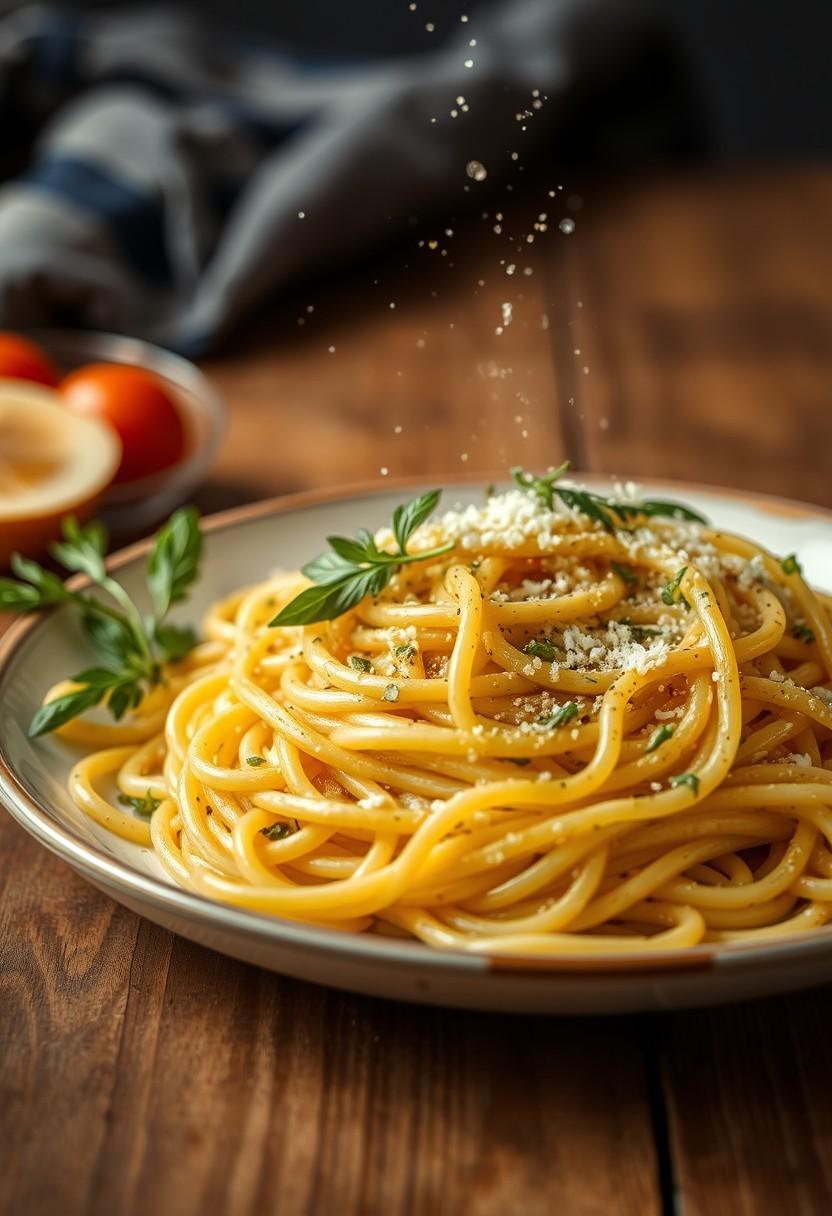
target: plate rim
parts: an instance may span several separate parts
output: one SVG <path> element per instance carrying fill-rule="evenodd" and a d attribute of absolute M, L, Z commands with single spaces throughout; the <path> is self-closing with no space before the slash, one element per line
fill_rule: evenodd
<path fill-rule="evenodd" d="M 268 915 L 216 901 L 140 871 L 83 839 L 28 791 L 16 773 L 0 733 L 0 795 L 10 814 L 33 838 L 86 877 L 101 880 L 107 887 L 209 926 L 234 930 L 266 942 L 354 958 L 370 964 L 381 962 L 416 971 L 426 967 L 543 981 L 571 975 L 591 975 L 594 980 L 610 981 L 653 975 L 662 978 L 694 971 L 757 966 L 832 950 L 832 926 L 796 933 L 769 941 L 720 945 L 706 944 L 683 950 L 538 958 L 520 955 L 474 954 L 458 950 L 440 950 L 412 940 L 365 934 L 348 934 L 283 917 Z M 346 501 L 382 497 L 401 489 L 420 488 L 435 478 L 417 473 L 385 480 L 374 479 L 281 495 L 219 511 L 201 519 L 206 533 L 224 531 L 246 523 Z M 832 509 L 783 497 L 735 490 L 715 485 L 644 477 L 648 484 L 674 491 L 710 495 L 765 510 L 782 518 L 820 519 L 832 525 Z M 16 619 L 0 638 L 0 704 L 19 646 L 50 622 L 51 612 Z M 108 569 L 116 570 L 144 556 L 153 542 L 150 536 L 120 548 L 107 558 Z M 473 485 L 505 480 L 504 470 L 497 473 L 465 473 L 444 479 L 443 490 L 467 489 Z M 590 483 L 609 482 L 609 475 L 576 472 L 573 477 Z M 90 584 L 86 576 L 75 576 L 68 584 L 77 589 Z"/>

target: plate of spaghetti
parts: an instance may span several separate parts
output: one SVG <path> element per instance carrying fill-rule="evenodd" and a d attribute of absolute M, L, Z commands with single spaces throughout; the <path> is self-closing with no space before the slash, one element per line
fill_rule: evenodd
<path fill-rule="evenodd" d="M 440 490 L 404 483 L 365 494 L 276 500 L 204 520 L 182 509 L 152 538 L 106 560 L 103 529 L 69 520 L 52 556 L 72 576 L 68 582 L 21 556 L 0 584 L 0 609 L 22 614 L 0 641 L 0 798 L 25 829 L 114 899 L 194 941 L 289 975 L 367 993 L 432 1003 L 524 1012 L 610 1012 L 704 1004 L 795 988 L 832 978 L 832 599 L 832 517 L 798 504 L 677 485 L 639 488 L 573 480 L 564 466 L 540 475 L 516 470 L 497 488 L 457 483 Z"/>

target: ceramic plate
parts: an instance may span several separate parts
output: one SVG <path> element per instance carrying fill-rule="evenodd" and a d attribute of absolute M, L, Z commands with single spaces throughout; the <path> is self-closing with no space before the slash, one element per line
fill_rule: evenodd
<path fill-rule="evenodd" d="M 832 927 L 773 943 L 730 946 L 707 945 L 673 954 L 553 960 L 483 957 L 437 951 L 415 942 L 341 934 L 223 906 L 187 892 L 169 883 L 151 852 L 109 835 L 73 807 L 64 783 L 75 752 L 55 739 L 29 741 L 25 728 L 54 675 L 88 666 L 89 654 L 70 614 L 64 611 L 19 622 L 0 640 L 0 797 L 14 817 L 31 834 L 101 890 L 138 913 L 202 945 L 291 976 L 369 994 L 441 1005 L 521 1012 L 558 1013 L 593 1012 L 608 1013 L 703 1005 L 793 989 L 832 979 Z M 272 567 L 296 567 L 320 550 L 326 535 L 384 523 L 404 494 L 427 487 L 401 483 L 382 491 L 347 497 L 296 497 L 241 509 L 209 519 L 202 578 L 185 612 L 190 619 L 237 586 L 258 580 Z M 721 527 L 749 535 L 777 552 L 797 552 L 809 580 L 827 589 L 832 585 L 832 514 L 780 500 L 748 497 L 678 485 L 648 486 L 644 491 L 688 501 Z M 119 577 L 139 600 L 147 547 L 141 543 L 118 555 Z M 444 503 L 479 500 L 481 487 L 461 484 L 445 490 Z"/>

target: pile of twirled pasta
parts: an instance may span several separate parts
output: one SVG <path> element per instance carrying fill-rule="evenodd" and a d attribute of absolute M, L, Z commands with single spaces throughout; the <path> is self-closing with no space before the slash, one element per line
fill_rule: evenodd
<path fill-rule="evenodd" d="M 404 566 L 383 591 L 330 622 L 294 627 L 269 627 L 277 610 L 307 585 L 299 574 L 280 574 L 231 595 L 206 615 L 203 642 L 122 725 L 71 722 L 61 733 L 90 751 L 73 768 L 69 787 L 78 806 L 127 839 L 151 844 L 169 877 L 193 891 L 257 911 L 344 930 L 409 935 L 433 946 L 474 951 L 550 955 L 676 949 L 707 941 L 767 937 L 820 927 L 832 913 L 832 657 L 830 601 L 808 588 L 794 559 L 775 558 L 747 540 L 675 519 L 636 519 L 628 529 L 614 529 L 515 489 L 478 507 L 459 508 L 421 527 L 414 548 L 452 540 L 455 547 L 435 560 Z M 153 801 L 149 822 L 122 809 L 110 791 Z"/>

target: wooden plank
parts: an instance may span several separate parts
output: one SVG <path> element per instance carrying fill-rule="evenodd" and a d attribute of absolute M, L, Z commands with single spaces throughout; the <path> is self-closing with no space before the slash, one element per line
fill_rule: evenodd
<path fill-rule="evenodd" d="M 423 1009 L 340 994 L 272 976 L 189 944 L 129 914 L 98 894 L 4 819 L 0 831 L 3 860 L 2 937 L 3 1072 L 0 1084 L 0 1212 L 93 1216 L 195 1216 L 203 1212 L 241 1216 L 279 1209 L 281 1216 L 325 1216 L 329 1213 L 505 1213 L 646 1216 L 660 1212 L 642 1043 L 637 1022 L 529 1020 Z"/>
<path fill-rule="evenodd" d="M 832 1210 L 832 1105 L 829 1101 L 829 1086 L 832 1079 L 832 1047 L 828 1031 L 828 1006 L 832 991 L 828 989 L 728 1009 L 678 1015 L 668 1020 L 663 1048 L 663 1075 L 667 1092 L 681 1212 L 686 1216 L 778 1216 L 785 1212 L 812 1216 Z"/>
<path fill-rule="evenodd" d="M 618 475 L 672 477 L 787 495 L 832 506 L 832 487 L 823 453 L 828 448 L 832 362 L 832 310 L 828 291 L 832 266 L 832 170 L 804 170 L 663 176 L 607 190 L 591 187 L 567 251 L 559 247 L 550 270 L 553 294 L 559 283 L 578 350 L 564 396 L 577 396 L 577 410 L 585 415 L 585 460 L 589 467 Z"/>

